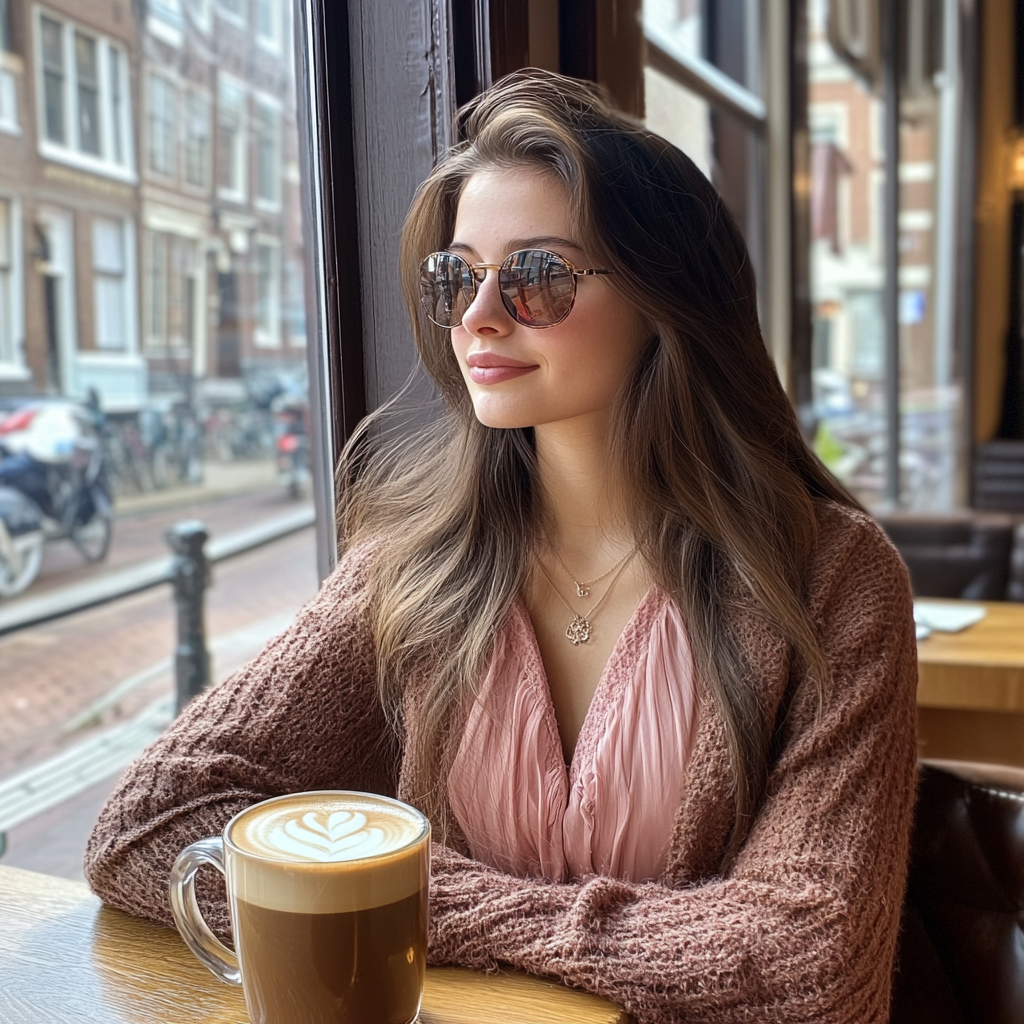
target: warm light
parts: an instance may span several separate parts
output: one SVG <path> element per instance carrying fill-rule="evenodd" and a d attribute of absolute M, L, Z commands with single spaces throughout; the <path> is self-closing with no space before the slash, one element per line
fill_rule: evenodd
<path fill-rule="evenodd" d="M 1019 137 L 1014 140 L 1011 152 L 1010 185 L 1011 189 L 1018 190 L 1024 190 L 1024 137 Z"/>

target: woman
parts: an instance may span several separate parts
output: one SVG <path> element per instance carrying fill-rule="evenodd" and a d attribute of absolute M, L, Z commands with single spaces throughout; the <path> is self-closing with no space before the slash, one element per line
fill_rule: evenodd
<path fill-rule="evenodd" d="M 445 398 L 446 413 L 429 435 L 400 451 L 366 429 L 351 443 L 341 470 L 341 563 L 294 625 L 242 672 L 197 700 L 128 773 L 101 816 L 87 851 L 87 876 L 98 894 L 122 908 L 168 923 L 167 872 L 177 852 L 256 800 L 289 791 L 342 787 L 396 794 L 428 811 L 434 823 L 431 960 L 488 969 L 505 963 L 611 997 L 642 1021 L 886 1021 L 913 797 L 915 656 L 909 588 L 898 558 L 874 525 L 806 448 L 759 333 L 753 275 L 741 237 L 712 187 L 680 151 L 614 112 L 591 85 L 530 70 L 503 79 L 461 112 L 462 141 L 419 189 L 405 226 L 402 269 L 421 357 Z M 225 929 L 223 898 L 211 885 L 205 896 Z"/>

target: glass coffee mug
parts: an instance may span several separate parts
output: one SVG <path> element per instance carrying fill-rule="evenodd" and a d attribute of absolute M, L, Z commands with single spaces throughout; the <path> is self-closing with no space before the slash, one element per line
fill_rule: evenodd
<path fill-rule="evenodd" d="M 182 850 L 171 871 L 170 903 L 178 930 L 195 955 L 222 981 L 241 986 L 253 1024 L 408 1024 L 418 1016 L 425 972 L 427 942 L 430 826 L 428 819 L 413 807 L 382 796 L 348 791 L 316 791 L 273 798 L 244 809 L 227 824 L 221 837 L 204 839 Z M 202 864 L 211 864 L 225 875 L 236 954 L 216 938 L 201 916 L 195 894 L 195 874 Z"/>

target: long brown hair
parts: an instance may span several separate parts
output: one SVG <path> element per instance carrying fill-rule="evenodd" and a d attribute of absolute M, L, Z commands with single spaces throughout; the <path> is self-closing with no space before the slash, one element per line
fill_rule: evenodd
<path fill-rule="evenodd" d="M 750 683 L 738 643 L 729 628 L 729 578 L 764 619 L 790 643 L 796 661 L 826 686 L 824 663 L 804 602 L 802 574 L 817 537 L 816 499 L 856 504 L 807 448 L 759 332 L 754 275 L 743 239 L 712 185 L 683 152 L 613 109 L 602 91 L 591 84 L 531 69 L 505 77 L 459 112 L 460 143 L 452 148 L 418 190 L 405 223 L 401 257 L 403 282 L 420 356 L 444 399 L 444 414 L 410 442 L 385 443 L 380 411 L 351 439 L 339 469 L 340 538 L 343 547 L 383 534 L 371 585 L 380 688 L 387 707 L 400 707 L 405 681 L 429 664 L 414 758 L 429 786 L 416 797 L 437 819 L 443 819 L 444 786 L 460 718 L 474 697 L 495 637 L 529 574 L 540 511 L 533 429 L 493 429 L 477 422 L 446 332 L 428 322 L 418 304 L 418 267 L 423 257 L 450 244 L 461 190 L 472 173 L 486 167 L 533 166 L 555 174 L 563 182 L 588 258 L 616 273 L 606 279 L 642 316 L 650 337 L 619 394 L 614 412 L 613 452 L 635 501 L 633 519 L 638 545 L 655 579 L 674 596 L 686 621 L 699 675 L 713 697 L 724 724 L 735 781 L 736 821 L 724 864 L 742 844 L 764 793 L 774 724 Z"/>

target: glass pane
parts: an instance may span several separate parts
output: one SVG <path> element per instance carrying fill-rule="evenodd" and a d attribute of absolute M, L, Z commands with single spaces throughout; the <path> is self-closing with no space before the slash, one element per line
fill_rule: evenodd
<path fill-rule="evenodd" d="M 258 37 L 267 40 L 276 40 L 277 0 L 254 0 L 254 21 Z"/>
<path fill-rule="evenodd" d="M 278 125 L 278 115 L 276 110 L 264 103 L 258 106 L 257 169 L 257 195 L 266 202 L 276 202 L 278 190 L 277 179 L 279 160 Z"/>
<path fill-rule="evenodd" d="M 643 0 L 643 15 L 645 28 L 656 41 L 667 40 L 673 49 L 689 57 L 707 61 L 741 85 L 755 93 L 761 93 L 760 48 L 762 44 L 759 21 L 760 0 Z"/>
<path fill-rule="evenodd" d="M 176 123 L 176 91 L 172 83 L 162 76 L 153 74 L 149 77 L 148 161 L 151 170 L 168 178 L 174 175 L 177 152 Z"/>
<path fill-rule="evenodd" d="M 245 93 L 235 84 L 222 78 L 219 85 L 217 121 L 218 126 L 217 149 L 217 184 L 222 190 L 233 193 L 242 193 L 244 189 L 244 145 L 243 124 L 245 104 Z"/>
<path fill-rule="evenodd" d="M 210 143 L 210 106 L 208 97 L 195 91 L 190 91 L 186 98 L 187 110 L 186 117 L 185 172 L 187 183 L 202 189 L 208 185 L 209 173 Z"/>
<path fill-rule="evenodd" d="M 12 46 L 10 12 L 10 0 L 0 0 L 0 49 L 7 51 L 11 50 Z"/>
<path fill-rule="evenodd" d="M 61 24 L 44 17 L 40 21 L 41 28 L 44 77 L 44 107 L 46 135 L 49 140 L 60 143 L 65 142 L 63 28 Z"/>
<path fill-rule="evenodd" d="M 123 66 L 121 51 L 111 46 L 108 50 L 109 56 L 111 101 L 110 116 L 110 130 L 112 151 L 111 155 L 115 163 L 122 165 L 125 161 L 125 149 L 123 120 L 124 116 L 123 101 L 124 83 L 122 82 Z"/>
<path fill-rule="evenodd" d="M 97 274 L 95 282 L 96 294 L 96 340 L 97 348 L 107 350 L 124 350 L 127 339 L 125 308 L 126 300 L 124 275 L 103 275 Z"/>
<path fill-rule="evenodd" d="M 107 273 L 122 274 L 125 270 L 124 245 L 124 228 L 121 222 L 105 219 L 96 219 L 93 223 L 93 262 L 96 269 Z"/>
<path fill-rule="evenodd" d="M 10 235 L 10 201 L 0 198 L 0 268 L 9 268 L 11 252 Z"/>
<path fill-rule="evenodd" d="M 681 149 L 715 185 L 744 235 L 761 286 L 761 272 L 764 260 L 763 144 L 757 136 L 731 116 L 715 109 L 706 100 L 656 69 L 647 66 L 644 70 L 646 125 Z"/>
<path fill-rule="evenodd" d="M 863 82 L 839 60 L 826 38 L 825 3 L 809 0 L 809 118 L 811 153 L 811 216 L 812 378 L 817 425 L 816 449 L 826 463 L 866 505 L 879 502 L 884 492 L 885 427 L 883 403 L 885 327 L 883 307 L 884 257 L 884 194 L 886 163 L 883 148 L 883 106 Z"/>
<path fill-rule="evenodd" d="M 85 152 L 96 155 L 100 155 L 99 89 L 97 63 L 97 47 L 94 39 L 76 32 L 75 43 L 79 129 L 79 147 Z"/>
<path fill-rule="evenodd" d="M 22 4 L 26 59 L 39 54 L 38 74 L 17 73 L 21 137 L 8 136 L 7 152 L 34 153 L 44 139 L 45 160 L 6 160 L 0 172 L 0 414 L 0 441 L 54 456 L 39 478 L 53 481 L 52 502 L 85 493 L 74 476 L 99 453 L 113 514 L 90 517 L 86 534 L 45 539 L 37 568 L 24 559 L 14 594 L 10 563 L 0 564 L 0 605 L 7 614 L 101 575 L 115 578 L 169 552 L 165 532 L 181 520 L 200 519 L 218 541 L 261 527 L 282 531 L 297 512 L 311 517 L 306 359 L 307 248 L 303 239 L 304 184 L 299 167 L 297 97 L 309 84 L 295 81 L 293 4 L 280 2 L 258 8 L 238 0 L 165 0 L 112 13 L 111 0 L 77 0 L 49 5 Z M 92 744 L 109 744 L 126 729 L 141 746 L 173 717 L 175 610 L 169 586 L 0 638 L 0 779 L 43 768 L 58 753 L 87 757 Z M 319 588 L 312 526 L 216 565 L 206 599 L 207 640 L 215 684 L 254 656 Z M 58 816 L 79 830 L 65 842 L 43 842 L 38 824 L 14 827 L 1 863 L 79 876 L 86 831 L 119 772 L 115 768 L 86 794 L 70 787 Z M 54 503 L 54 523 L 76 521 Z"/>
<path fill-rule="evenodd" d="M 884 152 L 883 104 L 833 50 L 827 37 L 826 4 L 810 0 L 809 5 L 809 123 L 811 135 L 811 272 L 813 327 L 812 374 L 819 455 L 865 504 L 878 506 L 884 499 L 887 434 L 883 405 L 885 388 L 883 290 L 886 271 L 884 259 L 884 187 L 890 167 Z M 962 381 L 953 359 L 950 313 L 937 317 L 938 229 L 938 181 L 953 169 L 940 166 L 938 115 L 943 89 L 928 75 L 911 93 L 908 86 L 901 105 L 900 192 L 901 505 L 919 510 L 942 511 L 956 505 L 959 424 L 963 400 Z"/>

